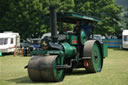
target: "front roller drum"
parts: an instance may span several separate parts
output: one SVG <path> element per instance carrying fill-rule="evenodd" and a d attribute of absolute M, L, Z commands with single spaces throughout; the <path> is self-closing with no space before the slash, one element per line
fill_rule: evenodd
<path fill-rule="evenodd" d="M 87 60 L 88 62 L 88 67 L 86 67 L 87 72 L 92 73 L 100 72 L 102 70 L 103 62 L 102 50 L 101 46 L 99 42 L 95 40 L 89 40 L 85 43 L 83 51 L 83 56 L 86 57 L 91 57 L 91 59 Z"/>
<path fill-rule="evenodd" d="M 57 55 L 49 55 L 47 56 L 33 56 L 30 60 L 28 64 L 28 74 L 31 80 L 34 81 L 49 81 L 53 82 L 62 81 L 64 77 L 64 70 L 62 69 L 56 69 L 56 65 L 63 65 L 63 59 L 61 58 Z"/>

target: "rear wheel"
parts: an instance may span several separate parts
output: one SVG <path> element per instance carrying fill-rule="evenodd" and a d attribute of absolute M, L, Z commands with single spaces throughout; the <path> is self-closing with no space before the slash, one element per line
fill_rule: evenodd
<path fill-rule="evenodd" d="M 101 52 L 100 43 L 97 43 L 99 42 L 94 40 L 90 40 L 86 42 L 84 47 L 83 56 L 86 57 L 90 57 L 92 58 L 88 60 L 88 67 L 86 67 L 87 72 L 92 73 L 100 72 L 102 69 L 103 62 L 103 58 Z"/>

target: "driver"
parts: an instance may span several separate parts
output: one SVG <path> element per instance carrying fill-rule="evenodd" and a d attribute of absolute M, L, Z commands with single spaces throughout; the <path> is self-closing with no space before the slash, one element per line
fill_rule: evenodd
<path fill-rule="evenodd" d="M 76 23 L 76 26 L 75 26 L 73 31 L 74 33 L 79 34 L 80 30 L 80 22 L 78 20 Z"/>
<path fill-rule="evenodd" d="M 90 22 L 84 22 L 82 26 L 81 25 L 81 29 L 83 29 L 86 34 L 87 39 L 89 39 L 90 32 L 90 28 L 92 30 L 94 30 L 94 28 Z"/>

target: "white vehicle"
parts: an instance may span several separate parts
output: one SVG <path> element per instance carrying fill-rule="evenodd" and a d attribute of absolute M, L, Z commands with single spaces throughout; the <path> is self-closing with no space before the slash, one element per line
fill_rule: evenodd
<path fill-rule="evenodd" d="M 32 40 L 31 38 L 31 43 L 33 47 L 37 49 L 38 48 L 40 47 L 41 39 L 42 38 L 33 38 Z"/>
<path fill-rule="evenodd" d="M 50 37 L 51 36 L 51 32 L 47 32 L 49 33 L 44 33 L 42 37 L 40 38 L 42 39 L 47 36 Z M 57 33 L 58 34 L 59 34 L 58 30 Z"/>
<path fill-rule="evenodd" d="M 43 39 L 44 39 L 45 36 L 51 36 L 51 33 L 47 33 L 43 34 L 44 35 L 40 38 Z"/>
<path fill-rule="evenodd" d="M 93 39 L 98 40 L 100 42 L 102 42 L 102 36 L 99 34 L 94 34 L 93 37 Z M 92 38 L 92 35 L 89 37 Z"/>
<path fill-rule="evenodd" d="M 0 33 L 0 52 L 5 53 L 11 53 L 15 51 L 16 47 L 19 47 L 20 45 L 20 37 L 19 33 L 7 32 L 2 32 L 4 33 Z"/>
<path fill-rule="evenodd" d="M 128 49 L 128 30 L 123 30 L 122 35 L 122 47 L 126 49 Z"/>

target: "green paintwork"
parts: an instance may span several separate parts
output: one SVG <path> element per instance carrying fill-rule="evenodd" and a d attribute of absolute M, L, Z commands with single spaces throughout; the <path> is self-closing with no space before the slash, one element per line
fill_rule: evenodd
<path fill-rule="evenodd" d="M 67 58 L 68 57 L 72 57 L 76 55 L 76 47 L 74 46 L 69 45 L 71 44 L 66 43 L 62 43 L 63 47 L 64 47 L 65 57 Z"/>
<path fill-rule="evenodd" d="M 42 55 L 47 54 L 47 50 L 35 50 L 31 52 L 31 55 Z"/>
<path fill-rule="evenodd" d="M 98 72 L 101 67 L 101 54 L 100 49 L 97 43 L 94 43 L 92 50 L 92 56 L 93 65 L 96 73 L 97 72 Z"/>
<path fill-rule="evenodd" d="M 106 58 L 108 55 L 108 45 L 106 44 L 102 44 L 103 57 Z"/>
<path fill-rule="evenodd" d="M 2 52 L 0 52 L 0 56 L 2 56 Z"/>
<path fill-rule="evenodd" d="M 77 21 L 84 21 L 82 20 L 87 21 L 95 22 L 99 22 L 102 20 L 96 17 L 90 16 L 88 16 L 80 13 L 72 12 L 58 12 L 57 15 L 57 21 L 62 22 L 69 23 L 76 24 Z M 48 14 L 44 16 L 43 19 L 49 19 L 50 17 L 49 18 L 50 14 Z"/>
<path fill-rule="evenodd" d="M 50 54 L 54 54 L 61 55 L 59 54 L 63 55 L 64 54 L 63 51 L 57 50 L 36 50 L 32 52 L 31 55 L 43 55 Z"/>
<path fill-rule="evenodd" d="M 66 35 L 66 40 L 69 40 L 69 34 L 66 32 L 63 33 Z"/>
<path fill-rule="evenodd" d="M 71 23 L 76 23 L 76 21 L 80 21 L 83 20 L 88 21 L 97 22 L 101 21 L 101 20 L 95 17 L 91 17 L 83 14 L 70 12 L 59 12 L 61 13 L 57 13 L 58 20 L 62 22 Z"/>
<path fill-rule="evenodd" d="M 86 41 L 87 40 L 85 32 L 82 30 L 81 29 L 80 36 L 81 43 L 83 46 Z"/>
<path fill-rule="evenodd" d="M 56 65 L 63 65 L 64 63 L 64 57 L 62 55 L 58 55 L 55 61 L 54 62 L 54 66 L 53 70 L 54 76 L 55 77 L 57 81 L 61 81 L 62 78 L 63 80 L 64 73 L 64 69 L 56 69 Z"/>
<path fill-rule="evenodd" d="M 78 43 L 78 37 L 75 35 L 69 35 L 69 43 L 72 45 L 77 45 Z"/>

